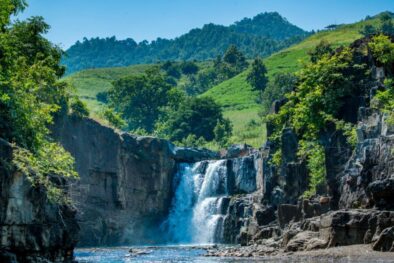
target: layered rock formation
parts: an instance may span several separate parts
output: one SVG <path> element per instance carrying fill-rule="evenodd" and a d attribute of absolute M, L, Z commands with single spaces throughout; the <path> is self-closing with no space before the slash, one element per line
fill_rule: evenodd
<path fill-rule="evenodd" d="M 326 184 L 317 189 L 317 196 L 310 199 L 301 199 L 302 194 L 308 189 L 308 170 L 305 163 L 297 157 L 298 139 L 295 133 L 289 128 L 282 130 L 281 146 L 281 160 L 279 168 L 272 163 L 272 151 L 279 147 L 268 142 L 260 151 L 259 165 L 261 169 L 262 188 L 255 192 L 231 198 L 225 221 L 230 222 L 225 229 L 224 242 L 237 243 L 248 247 L 239 251 L 232 249 L 216 252 L 210 250 L 209 255 L 246 256 L 258 256 L 285 251 L 297 251 L 357 244 L 370 244 L 374 250 L 394 252 L 394 237 L 393 233 L 394 221 L 394 126 L 387 121 L 387 115 L 379 111 L 366 107 L 372 99 L 377 88 L 383 88 L 378 75 L 385 74 L 384 69 L 372 66 L 372 72 L 375 72 L 374 80 L 369 83 L 373 87 L 363 95 L 359 94 L 348 98 L 344 108 L 340 110 L 341 118 L 357 125 L 357 143 L 354 150 L 343 134 L 335 129 L 335 125 L 327 125 L 326 129 L 318 137 L 325 150 Z M 275 114 L 284 102 L 280 101 L 274 103 L 273 110 Z M 268 134 L 273 130 L 268 122 L 267 126 Z"/>
<path fill-rule="evenodd" d="M 205 159 L 214 159 L 218 157 L 214 152 L 176 147 L 167 141 L 151 137 L 139 137 L 124 133 L 119 133 L 90 119 L 80 119 L 63 117 L 58 119 L 53 129 L 53 136 L 75 157 L 77 170 L 80 176 L 80 180 L 73 183 L 71 187 L 72 198 L 79 212 L 77 217 L 81 227 L 79 246 L 95 246 L 133 244 L 147 244 L 164 242 L 165 236 L 161 231 L 160 224 L 168 212 L 173 193 L 172 182 L 179 162 L 193 162 Z"/>
<path fill-rule="evenodd" d="M 0 249 L 0 262 L 24 263 L 45 262 L 73 262 L 73 250 L 78 238 L 78 232 L 79 228 L 75 217 L 76 211 L 71 205 L 60 205 L 49 202 L 46 189 L 40 186 L 33 187 L 27 175 L 15 169 L 11 163 L 12 159 L 13 149 L 9 143 L 0 139 Z M 65 187 L 65 181 L 53 175 L 51 179 L 59 185 Z"/>

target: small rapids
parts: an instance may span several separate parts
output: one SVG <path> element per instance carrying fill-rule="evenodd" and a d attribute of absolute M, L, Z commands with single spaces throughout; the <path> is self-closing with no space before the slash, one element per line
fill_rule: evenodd
<path fill-rule="evenodd" d="M 222 227 L 224 222 L 225 212 L 223 208 L 223 199 L 228 196 L 228 182 L 226 162 L 223 159 L 218 161 L 200 162 L 193 164 L 180 164 L 180 168 L 174 179 L 175 192 L 170 213 L 164 225 L 167 229 L 170 242 L 181 244 L 208 244 L 220 242 L 223 235 Z"/>

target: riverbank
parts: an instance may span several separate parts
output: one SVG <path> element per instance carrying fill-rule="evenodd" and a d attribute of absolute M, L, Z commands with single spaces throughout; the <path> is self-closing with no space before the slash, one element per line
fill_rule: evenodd
<path fill-rule="evenodd" d="M 235 247 L 219 247 L 215 249 L 211 249 L 207 250 L 206 257 L 238 257 L 236 258 L 245 257 L 253 259 L 259 258 L 263 261 L 274 262 L 394 262 L 394 252 L 381 252 L 373 250 L 370 245 L 355 245 L 335 247 L 324 249 L 319 249 L 311 251 L 285 252 L 282 250 L 274 250 L 262 245 L 253 245 L 255 246 Z"/>

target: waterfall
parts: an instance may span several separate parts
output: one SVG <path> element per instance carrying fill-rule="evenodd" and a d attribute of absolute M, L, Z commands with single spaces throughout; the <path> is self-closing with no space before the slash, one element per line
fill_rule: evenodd
<path fill-rule="evenodd" d="M 175 192 L 170 212 L 165 224 L 168 230 L 169 236 L 172 242 L 176 243 L 191 244 L 204 244 L 220 242 L 222 235 L 222 227 L 224 219 L 223 199 L 228 195 L 228 180 L 226 162 L 224 159 L 218 161 L 205 161 L 192 164 L 180 164 L 179 170 L 174 179 Z"/>

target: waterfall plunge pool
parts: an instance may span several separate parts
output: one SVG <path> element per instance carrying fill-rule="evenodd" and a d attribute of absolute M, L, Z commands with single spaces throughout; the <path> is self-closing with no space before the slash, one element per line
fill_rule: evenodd
<path fill-rule="evenodd" d="M 162 225 L 164 231 L 168 237 L 168 242 L 172 244 L 188 244 L 186 245 L 149 246 L 106 248 L 76 249 L 75 253 L 76 260 L 81 263 L 123 263 L 134 262 L 139 263 L 158 262 L 179 263 L 183 262 L 200 263 L 225 263 L 270 262 L 275 263 L 284 262 L 308 262 L 312 263 L 331 262 L 339 263 L 346 262 L 394 262 L 373 258 L 355 258 L 330 256 L 314 257 L 297 257 L 290 255 L 279 256 L 275 257 L 243 258 L 209 257 L 205 257 L 206 249 L 210 247 L 196 244 L 208 244 L 221 243 L 223 239 L 223 226 L 226 219 L 229 191 L 228 187 L 229 183 L 227 168 L 224 160 L 199 162 L 194 164 L 180 164 L 179 170 L 174 179 L 174 187 L 175 191 L 169 215 Z M 133 254 L 129 252 L 130 248 L 134 251 L 140 251 Z"/>

